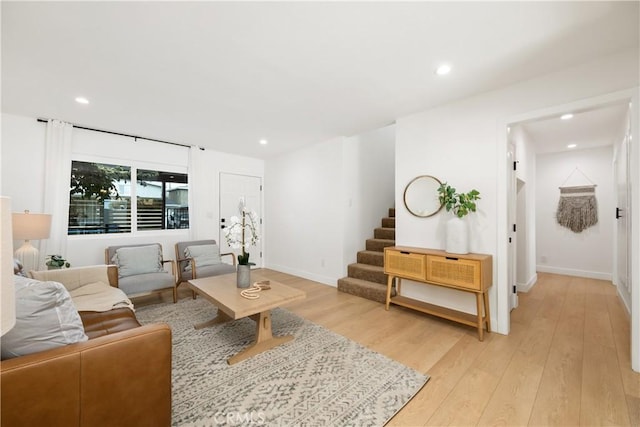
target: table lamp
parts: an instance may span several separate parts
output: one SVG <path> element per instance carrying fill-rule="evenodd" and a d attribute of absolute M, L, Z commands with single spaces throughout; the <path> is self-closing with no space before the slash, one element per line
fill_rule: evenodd
<path fill-rule="evenodd" d="M 51 222 L 51 215 L 45 214 L 32 214 L 28 210 L 23 213 L 13 213 L 12 218 L 13 236 L 14 240 L 25 240 L 24 244 L 15 252 L 15 256 L 23 265 L 24 272 L 37 269 L 39 264 L 38 249 L 33 246 L 30 241 L 44 239 L 48 238 L 50 234 Z"/>
<path fill-rule="evenodd" d="M 15 296 L 13 268 L 13 247 L 12 228 L 11 199 L 7 197 L 0 197 L 0 240 L 1 244 L 0 259 L 1 276 L 0 287 L 0 335 L 3 335 L 11 329 L 15 324 Z"/>

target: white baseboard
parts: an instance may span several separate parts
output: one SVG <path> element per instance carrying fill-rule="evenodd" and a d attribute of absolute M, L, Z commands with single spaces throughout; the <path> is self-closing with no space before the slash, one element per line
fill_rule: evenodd
<path fill-rule="evenodd" d="M 572 269 L 557 267 L 542 265 L 537 265 L 535 269 L 539 272 L 543 272 L 587 278 L 612 281 L 612 273 L 598 272 Z"/>
<path fill-rule="evenodd" d="M 334 287 L 337 287 L 337 278 L 313 274 L 306 271 L 294 269 L 289 267 L 278 265 L 270 265 L 263 267 L 270 269 L 281 272 L 293 275 Z"/>
<path fill-rule="evenodd" d="M 516 288 L 518 292 L 523 292 L 525 293 L 530 291 L 536 283 L 537 281 L 537 274 L 534 274 L 527 283 L 524 284 L 516 283 Z"/>
<path fill-rule="evenodd" d="M 620 287 L 616 286 L 618 296 L 626 310 L 626 314 L 629 321 L 630 320 L 631 314 L 631 308 L 624 296 L 620 291 Z"/>

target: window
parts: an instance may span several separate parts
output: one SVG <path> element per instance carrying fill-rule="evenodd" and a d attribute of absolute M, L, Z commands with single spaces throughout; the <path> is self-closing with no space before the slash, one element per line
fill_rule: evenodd
<path fill-rule="evenodd" d="M 114 165 L 76 161 L 72 161 L 70 189 L 68 235 L 82 234 L 127 233 L 131 231 L 131 206 L 130 193 L 131 171 L 129 167 Z"/>
<path fill-rule="evenodd" d="M 189 228 L 188 197 L 187 175 L 178 173 L 138 169 L 137 174 L 137 185 L 136 189 L 137 199 L 137 230 L 184 229 Z"/>
<path fill-rule="evenodd" d="M 188 192 L 187 174 L 141 169 L 125 166 L 78 161 L 72 161 L 68 231 L 69 235 L 86 234 L 129 233 L 133 231 L 175 229 L 189 229 Z M 137 219 L 132 226 L 132 215 Z M 137 202 L 132 206 L 133 197 Z"/>

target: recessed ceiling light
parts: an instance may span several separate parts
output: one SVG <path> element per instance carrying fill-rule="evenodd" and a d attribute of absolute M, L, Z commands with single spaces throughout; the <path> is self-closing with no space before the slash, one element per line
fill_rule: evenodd
<path fill-rule="evenodd" d="M 576 148 L 577 146 L 577 144 L 569 144 L 568 143 L 567 148 Z"/>
<path fill-rule="evenodd" d="M 76 97 L 75 100 L 77 103 L 84 104 L 89 104 L 89 100 L 87 98 L 83 97 Z"/>
<path fill-rule="evenodd" d="M 565 114 L 563 114 L 560 118 L 563 120 L 568 120 L 572 118 L 573 118 L 573 114 L 569 113 Z"/>
<path fill-rule="evenodd" d="M 435 74 L 440 75 L 445 75 L 449 74 L 451 70 L 451 66 L 447 64 L 443 64 L 439 66 L 438 66 L 435 71 Z"/>
<path fill-rule="evenodd" d="M 265 139 L 262 139 L 258 142 L 262 145 L 265 145 L 269 142 Z"/>

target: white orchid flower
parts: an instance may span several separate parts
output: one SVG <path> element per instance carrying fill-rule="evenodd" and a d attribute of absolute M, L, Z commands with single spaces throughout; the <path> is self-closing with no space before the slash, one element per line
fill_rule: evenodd
<path fill-rule="evenodd" d="M 234 216 L 230 217 L 229 226 L 224 229 L 224 234 L 228 245 L 232 248 L 237 249 L 242 248 L 242 255 L 248 255 L 245 247 L 257 245 L 260 241 L 258 230 L 259 228 L 259 219 L 257 213 L 248 209 L 245 205 L 241 208 L 242 213 L 242 217 Z M 243 239 L 243 233 L 244 235 L 244 242 Z"/>

